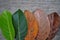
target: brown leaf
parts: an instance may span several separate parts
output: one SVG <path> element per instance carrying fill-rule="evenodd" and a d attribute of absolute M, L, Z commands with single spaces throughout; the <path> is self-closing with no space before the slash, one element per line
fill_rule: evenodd
<path fill-rule="evenodd" d="M 47 16 L 42 10 L 38 9 L 34 11 L 34 15 L 37 20 L 39 24 L 39 30 L 38 34 L 36 38 L 36 40 L 46 40 L 46 39 L 48 36 L 50 32 L 50 23 Z"/>
<path fill-rule="evenodd" d="M 52 40 L 55 36 L 59 28 L 60 19 L 58 14 L 55 12 L 54 12 L 48 15 L 48 17 L 50 22 L 50 26 L 51 30 L 48 38 L 46 39 L 48 40 Z"/>

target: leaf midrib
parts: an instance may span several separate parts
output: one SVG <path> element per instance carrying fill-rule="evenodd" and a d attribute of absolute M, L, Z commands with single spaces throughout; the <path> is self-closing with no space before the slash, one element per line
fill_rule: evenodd
<path fill-rule="evenodd" d="M 19 21 L 20 19 L 18 15 L 18 32 L 19 40 L 20 40 L 20 36 L 19 25 Z"/>

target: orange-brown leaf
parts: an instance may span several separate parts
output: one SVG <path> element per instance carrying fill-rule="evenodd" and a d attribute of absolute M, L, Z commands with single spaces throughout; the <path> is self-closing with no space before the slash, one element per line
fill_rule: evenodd
<path fill-rule="evenodd" d="M 25 36 L 25 40 L 34 40 L 37 35 L 38 31 L 38 25 L 36 20 L 34 16 L 30 11 L 26 10 L 25 9 L 24 13 L 28 22 L 28 32 L 26 38 Z"/>

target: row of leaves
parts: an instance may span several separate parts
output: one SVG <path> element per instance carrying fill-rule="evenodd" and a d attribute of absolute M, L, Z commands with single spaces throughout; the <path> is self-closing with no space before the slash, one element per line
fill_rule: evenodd
<path fill-rule="evenodd" d="M 16 40 L 24 40 L 25 37 L 27 33 L 28 28 L 27 21 L 25 17 L 23 12 L 19 9 L 13 14 L 13 16 L 11 12 L 7 10 L 3 11 L 1 15 L 0 16 L 0 28 L 2 32 L 2 33 L 6 40 L 14 40 L 16 37 Z"/>

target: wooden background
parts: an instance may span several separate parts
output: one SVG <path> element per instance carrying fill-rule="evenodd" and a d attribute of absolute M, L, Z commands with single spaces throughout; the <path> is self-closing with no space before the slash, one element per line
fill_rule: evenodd
<path fill-rule="evenodd" d="M 21 8 L 20 9 L 24 11 L 26 9 L 31 11 L 32 12 L 37 8 L 39 8 L 45 11 L 46 14 L 47 12 L 47 15 L 53 12 L 57 12 L 60 16 L 60 0 L 0 0 L 0 12 L 1 12 L 6 9 L 7 9 L 11 11 L 13 14 L 17 9 Z M 60 29 L 59 32 L 58 32 L 53 40 L 60 40 Z M 3 37 L 1 31 L 0 34 L 0 40 L 5 40 Z"/>

